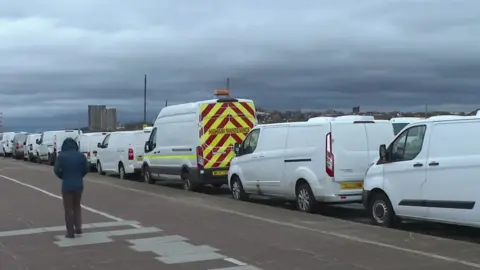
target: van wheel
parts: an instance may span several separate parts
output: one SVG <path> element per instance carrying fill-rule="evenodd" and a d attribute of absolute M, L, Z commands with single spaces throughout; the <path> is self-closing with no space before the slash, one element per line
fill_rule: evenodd
<path fill-rule="evenodd" d="M 98 161 L 97 164 L 97 173 L 100 175 L 105 175 L 105 172 L 103 172 L 101 163 Z"/>
<path fill-rule="evenodd" d="M 125 170 L 123 164 L 119 164 L 119 169 L 118 167 L 119 174 L 119 178 L 123 180 L 126 179 L 126 175 Z"/>
<path fill-rule="evenodd" d="M 144 182 L 148 184 L 155 184 L 155 180 L 151 177 L 151 174 L 150 169 L 148 165 L 144 165 L 142 169 L 142 173 Z"/>
<path fill-rule="evenodd" d="M 243 186 L 239 177 L 238 176 L 234 176 L 233 178 L 232 176 L 232 181 L 231 186 L 232 196 L 235 200 L 246 201 L 248 198 L 248 194 L 244 191 Z"/>
<path fill-rule="evenodd" d="M 314 213 L 317 207 L 317 202 L 311 189 L 309 185 L 305 183 L 306 184 L 302 184 L 297 188 L 296 193 L 296 201 L 297 209 L 301 211 L 301 212 L 310 213 Z"/>
<path fill-rule="evenodd" d="M 198 190 L 200 186 L 199 184 L 192 181 L 191 182 L 190 175 L 188 172 L 183 172 L 182 171 L 181 178 L 183 181 L 183 189 L 187 191 L 194 191 Z"/>
<path fill-rule="evenodd" d="M 390 201 L 385 194 L 380 192 L 375 192 L 370 200 L 369 209 L 369 213 L 372 223 L 373 224 L 379 226 L 391 228 L 395 226 L 399 220 L 396 216 Z"/>
<path fill-rule="evenodd" d="M 54 155 L 49 153 L 48 156 L 48 164 L 52 166 L 54 165 Z"/>

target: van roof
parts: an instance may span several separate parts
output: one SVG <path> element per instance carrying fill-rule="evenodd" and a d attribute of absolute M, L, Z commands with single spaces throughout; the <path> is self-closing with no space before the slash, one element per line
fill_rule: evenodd
<path fill-rule="evenodd" d="M 455 121 L 466 121 L 464 120 L 471 121 L 476 121 L 474 120 L 480 121 L 480 117 L 474 116 L 460 116 L 448 115 L 445 115 L 441 116 L 433 116 L 426 119 L 423 119 L 419 121 L 415 122 L 416 123 L 428 123 L 432 122 Z"/>
<path fill-rule="evenodd" d="M 174 105 L 170 105 L 161 109 L 157 117 L 157 119 L 162 116 L 168 115 L 172 115 L 190 113 L 196 113 L 201 104 L 206 104 L 217 103 L 217 102 L 222 99 L 209 99 L 211 100 L 206 100 L 194 102 L 180 104 Z M 252 102 L 253 104 L 253 101 L 249 99 L 234 99 L 240 102 Z"/>
<path fill-rule="evenodd" d="M 375 119 L 373 116 L 355 115 L 342 115 L 344 116 L 330 117 L 321 117 L 323 116 L 310 118 L 307 122 L 310 122 L 323 123 L 336 121 L 334 122 L 345 122 L 366 121 L 375 121 Z"/>
<path fill-rule="evenodd" d="M 426 118 L 412 117 L 394 117 L 389 120 L 389 121 L 393 123 L 410 123 L 415 122 L 420 120 L 424 120 Z"/>

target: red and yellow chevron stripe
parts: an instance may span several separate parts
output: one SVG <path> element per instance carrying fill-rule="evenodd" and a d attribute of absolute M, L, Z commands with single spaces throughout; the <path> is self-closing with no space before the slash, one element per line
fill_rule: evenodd
<path fill-rule="evenodd" d="M 204 168 L 220 168 L 229 167 L 230 163 L 234 156 L 233 145 L 236 143 L 242 143 L 248 133 L 256 125 L 256 119 L 255 108 L 253 102 L 220 102 L 218 103 L 202 104 L 200 111 L 200 120 L 201 126 L 199 130 L 200 141 L 200 145 L 203 151 L 204 163 Z"/>

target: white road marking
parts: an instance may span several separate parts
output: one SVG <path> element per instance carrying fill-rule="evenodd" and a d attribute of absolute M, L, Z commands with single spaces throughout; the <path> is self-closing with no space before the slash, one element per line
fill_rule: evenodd
<path fill-rule="evenodd" d="M 16 179 L 4 175 L 0 175 L 3 178 L 7 180 L 26 187 L 33 189 L 51 197 L 56 198 L 61 200 L 62 197 L 40 188 L 20 181 Z M 95 213 L 118 222 L 129 222 L 120 218 L 84 205 L 82 204 L 82 208 L 93 213 Z M 216 258 L 221 259 L 240 266 L 246 266 L 246 264 L 233 258 L 229 258 L 219 254 L 214 254 L 216 255 L 211 257 L 212 259 Z M 181 258 L 183 259 L 178 258 L 178 260 L 174 262 L 166 262 L 169 263 L 177 263 L 185 261 L 189 259 L 193 261 L 197 259 L 201 259 L 202 258 Z M 138 224 L 134 223 L 129 225 L 135 228 L 145 228 Z"/>
<path fill-rule="evenodd" d="M 5 231 L 0 231 L 0 237 L 11 237 L 23 235 L 38 234 L 52 232 L 57 232 L 66 230 L 63 224 L 62 226 L 45 227 L 39 228 L 33 228 L 17 230 Z M 113 222 L 106 222 L 94 223 L 82 224 L 82 229 L 100 228 L 120 226 L 129 226 L 134 225 L 140 223 L 136 221 L 115 221 Z"/>
<path fill-rule="evenodd" d="M 389 244 L 353 236 L 341 233 L 311 228 L 288 222 L 284 222 L 272 219 L 227 209 L 198 203 L 192 204 L 188 200 L 180 199 L 163 195 L 135 189 L 99 181 L 91 180 L 90 178 L 90 182 L 94 182 L 100 184 L 134 192 L 161 198 L 167 200 L 173 201 L 194 206 L 226 213 L 257 220 L 267 223 L 289 227 L 318 233 L 331 236 L 355 242 L 372 245 L 374 246 L 391 249 L 408 253 L 445 261 L 462 264 L 468 266 L 480 269 L 480 264 L 472 262 L 454 258 L 418 250 L 400 247 Z"/>
<path fill-rule="evenodd" d="M 240 261 L 233 258 L 224 258 L 224 260 L 240 266 L 244 266 L 248 264 L 245 263 Z"/>
<path fill-rule="evenodd" d="M 15 183 L 35 190 L 51 197 L 56 198 L 62 200 L 62 197 L 58 195 L 52 193 L 45 190 L 29 184 L 20 181 L 4 175 L 0 175 L 0 177 Z M 124 221 L 124 219 L 117 217 L 101 211 L 95 209 L 84 205 L 82 203 L 82 208 L 93 213 L 97 214 L 109 219 L 120 222 L 120 221 Z M 135 228 L 142 228 L 142 226 L 138 224 L 133 224 L 129 226 L 131 226 Z"/>

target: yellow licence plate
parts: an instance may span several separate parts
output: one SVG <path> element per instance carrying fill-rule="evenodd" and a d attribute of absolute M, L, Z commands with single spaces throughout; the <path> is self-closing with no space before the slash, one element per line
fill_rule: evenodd
<path fill-rule="evenodd" d="M 143 157 L 137 157 L 136 160 L 139 161 L 143 161 Z"/>
<path fill-rule="evenodd" d="M 344 183 L 340 184 L 340 189 L 362 189 L 363 187 L 363 182 L 350 182 L 348 183 Z"/>
<path fill-rule="evenodd" d="M 213 171 L 213 176 L 223 176 L 228 175 L 228 171 Z"/>

